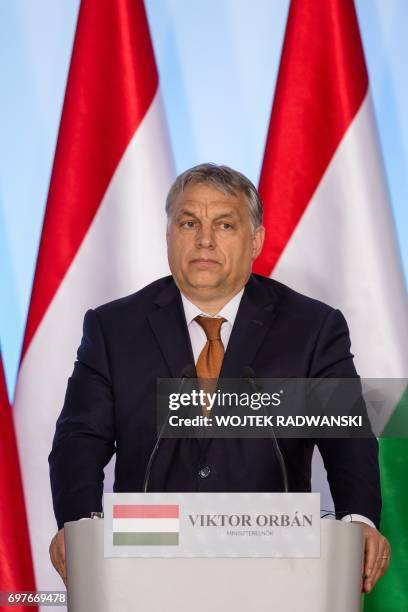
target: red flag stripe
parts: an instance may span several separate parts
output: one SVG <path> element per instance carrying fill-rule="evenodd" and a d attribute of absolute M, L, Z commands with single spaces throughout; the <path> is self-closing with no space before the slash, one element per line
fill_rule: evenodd
<path fill-rule="evenodd" d="M 0 496 L 0 591 L 35 590 L 35 583 L 25 507 L 18 455 L 11 410 L 9 405 L 3 368 L 0 352 Z M 17 611 L 22 611 L 27 608 L 23 605 L 12 608 Z M 0 610 L 10 609 L 0 605 Z M 29 608 L 35 610 L 37 607 Z"/>
<path fill-rule="evenodd" d="M 23 348 L 22 358 L 31 340 L 71 263 L 95 215 L 114 172 L 126 148 L 152 102 L 158 83 L 158 78 L 143 0 L 82 0 L 79 14 L 60 127 L 40 245 Z"/>
<path fill-rule="evenodd" d="M 151 518 L 170 519 L 179 518 L 179 505 L 113 505 L 113 518 L 139 518 L 144 519 Z"/>
<path fill-rule="evenodd" d="M 305 210 L 348 127 L 355 116 L 367 92 L 368 78 L 355 8 L 352 0 L 291 0 L 275 96 L 268 133 L 259 187 L 260 194 L 264 204 L 264 221 L 267 231 L 263 251 L 255 263 L 254 271 L 266 275 L 270 275 Z"/>

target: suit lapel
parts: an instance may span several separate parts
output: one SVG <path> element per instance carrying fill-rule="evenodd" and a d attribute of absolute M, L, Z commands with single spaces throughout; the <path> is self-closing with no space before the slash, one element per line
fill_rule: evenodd
<path fill-rule="evenodd" d="M 275 317 L 275 309 L 278 296 L 271 283 L 264 283 L 252 274 L 244 291 L 224 357 L 220 374 L 220 378 L 227 379 L 244 378 L 243 368 L 251 365 Z M 218 442 L 210 438 L 205 438 L 199 441 L 203 455 L 213 441 Z M 225 409 L 215 407 L 214 415 Z M 235 392 L 238 387 L 234 387 Z"/>
<path fill-rule="evenodd" d="M 225 378 L 233 378 L 242 377 L 244 367 L 251 365 L 275 317 L 275 308 L 277 301 L 277 295 L 271 284 L 263 284 L 256 276 L 252 275 L 245 288 L 223 361 L 220 377 Z"/>
<path fill-rule="evenodd" d="M 251 365 L 275 317 L 275 310 L 278 298 L 276 290 L 270 283 L 263 283 L 255 274 L 251 276 L 245 288 L 223 361 L 220 377 L 225 378 L 238 378 L 242 376 L 244 367 Z M 194 358 L 179 290 L 172 279 L 169 284 L 162 290 L 155 301 L 157 308 L 149 315 L 148 319 L 169 369 L 172 377 L 179 377 L 186 366 L 194 364 Z"/>
<path fill-rule="evenodd" d="M 149 315 L 149 321 L 172 377 L 181 377 L 183 370 L 186 366 L 194 366 L 194 359 L 190 340 L 185 319 L 180 293 L 174 282 L 174 280 L 161 292 L 156 300 L 156 305 L 159 307 Z"/>

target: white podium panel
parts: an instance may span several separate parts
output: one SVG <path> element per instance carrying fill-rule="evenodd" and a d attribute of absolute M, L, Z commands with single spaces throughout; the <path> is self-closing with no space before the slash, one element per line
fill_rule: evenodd
<path fill-rule="evenodd" d="M 330 520 L 321 520 L 321 557 L 317 559 L 225 558 L 104 558 L 104 520 L 85 520 L 67 523 L 65 529 L 68 583 L 68 612 L 172 612 L 249 612 L 360 612 L 363 547 L 362 530 L 358 525 Z"/>

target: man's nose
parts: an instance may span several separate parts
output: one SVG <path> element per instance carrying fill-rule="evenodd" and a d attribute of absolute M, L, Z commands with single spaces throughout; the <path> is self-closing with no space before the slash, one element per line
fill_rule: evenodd
<path fill-rule="evenodd" d="M 197 243 L 197 247 L 205 248 L 209 248 L 214 246 L 215 242 L 214 233 L 211 224 L 202 224 L 196 236 Z"/>

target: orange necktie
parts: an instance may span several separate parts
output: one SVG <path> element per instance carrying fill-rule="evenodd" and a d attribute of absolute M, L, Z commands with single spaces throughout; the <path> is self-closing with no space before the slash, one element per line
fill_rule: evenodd
<path fill-rule="evenodd" d="M 203 329 L 207 337 L 207 341 L 198 358 L 196 366 L 197 377 L 200 379 L 200 387 L 206 392 L 214 392 L 215 388 L 215 382 L 218 378 L 220 373 L 225 351 L 220 334 L 222 323 L 227 320 L 221 317 L 217 318 L 200 316 L 196 316 L 195 320 Z M 202 406 L 203 414 L 208 415 L 205 406 Z M 209 381 L 204 379 L 213 379 Z"/>

